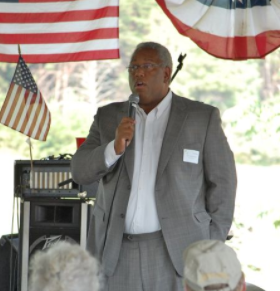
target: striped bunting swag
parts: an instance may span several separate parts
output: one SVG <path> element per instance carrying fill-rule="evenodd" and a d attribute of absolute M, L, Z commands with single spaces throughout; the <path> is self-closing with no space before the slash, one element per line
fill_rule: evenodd
<path fill-rule="evenodd" d="M 0 123 L 1 123 L 34 139 L 46 141 L 50 126 L 51 120 L 50 113 L 44 100 L 29 70 L 22 57 L 20 55 L 17 65 L 8 93 L 0 112 Z"/>
<path fill-rule="evenodd" d="M 27 63 L 49 63 L 79 61 L 109 59 L 114 59 L 119 58 L 119 30 L 118 26 L 119 8 L 119 0 L 4 0 L 0 0 L 0 62 L 7 62 L 16 63 L 18 59 L 17 45 L 21 45 L 21 50 Z"/>
<path fill-rule="evenodd" d="M 179 33 L 190 38 L 201 48 L 210 54 L 219 58 L 237 60 L 242 60 L 258 58 L 262 58 L 280 46 L 280 0 L 184 0 L 156 0 L 177 29 Z"/>

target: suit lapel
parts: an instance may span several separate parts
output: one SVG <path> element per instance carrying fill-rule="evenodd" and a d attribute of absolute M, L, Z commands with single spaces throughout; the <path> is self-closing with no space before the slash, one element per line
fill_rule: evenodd
<path fill-rule="evenodd" d="M 159 161 L 156 182 L 157 185 L 158 180 L 162 174 L 175 147 L 178 141 L 179 136 L 181 131 L 184 126 L 185 121 L 188 115 L 187 113 L 186 106 L 184 102 L 182 102 L 182 98 L 177 96 L 178 95 L 173 94 L 172 98 L 172 102 L 170 114 L 168 122 L 163 141 Z"/>
<path fill-rule="evenodd" d="M 183 102 L 182 97 L 178 97 L 177 95 L 173 94 L 172 98 L 172 102 L 170 114 L 169 119 L 163 141 L 162 145 L 157 174 L 156 183 L 162 174 L 174 149 L 177 142 L 186 119 L 188 115 L 187 112 L 185 102 Z M 135 140 L 134 137 L 129 146 L 127 147 L 125 155 L 125 164 L 128 175 L 131 182 L 132 182 L 134 166 L 134 158 Z M 125 102 L 122 107 L 118 114 L 118 125 L 122 118 L 127 115 L 128 106 L 128 102 Z"/>
<path fill-rule="evenodd" d="M 126 168 L 130 180 L 132 183 L 132 179 L 134 167 L 134 141 L 135 139 L 133 138 L 129 146 L 127 147 L 125 155 L 125 160 L 124 160 Z M 118 124 L 119 124 L 122 118 L 126 116 L 128 116 L 128 102 L 124 102 L 122 107 L 118 114 L 117 119 L 118 117 Z"/>
<path fill-rule="evenodd" d="M 134 166 L 134 151 L 135 145 L 134 141 L 135 139 L 133 138 L 129 146 L 127 147 L 125 155 L 125 163 L 128 175 L 131 183 L 132 183 L 133 174 Z"/>

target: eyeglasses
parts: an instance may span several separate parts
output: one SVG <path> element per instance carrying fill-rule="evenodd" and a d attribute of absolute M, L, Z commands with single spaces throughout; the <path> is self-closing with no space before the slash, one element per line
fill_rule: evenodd
<path fill-rule="evenodd" d="M 156 67 L 160 67 L 162 65 L 160 64 L 156 64 L 148 63 L 144 63 L 146 64 L 138 65 L 131 65 L 127 67 L 129 73 L 133 73 L 137 71 L 140 68 L 144 70 L 145 71 L 150 71 L 154 68 Z"/>

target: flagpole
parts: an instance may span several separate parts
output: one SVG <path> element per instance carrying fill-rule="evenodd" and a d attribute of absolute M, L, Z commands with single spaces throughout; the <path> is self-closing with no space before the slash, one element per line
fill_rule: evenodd
<path fill-rule="evenodd" d="M 27 139 L 29 139 L 28 143 L 29 143 L 30 156 L 31 160 L 31 170 L 33 173 L 33 160 L 32 151 L 32 147 L 30 138 Z"/>
<path fill-rule="evenodd" d="M 18 52 L 21 57 L 21 51 L 20 44 L 18 44 Z"/>
<path fill-rule="evenodd" d="M 31 178 L 30 185 L 33 185 L 34 178 L 34 174 L 33 161 L 32 150 L 32 146 L 30 137 L 28 137 L 28 139 L 26 141 L 29 145 L 30 158 L 31 170 Z"/>
<path fill-rule="evenodd" d="M 51 120 L 51 116 L 47 106 L 32 75 L 23 58 L 20 54 L 14 75 L 12 79 L 10 87 L 3 105 L 0 111 L 0 123 L 22 133 L 23 134 L 38 140 L 45 141 L 49 132 Z M 32 152 L 32 145 L 30 139 L 28 140 L 31 163 L 31 178 L 34 185 L 34 180 L 35 176 Z M 20 120 L 24 121 L 19 128 L 16 120 Z M 21 49 L 20 44 L 17 44 L 18 48 L 18 53 L 21 54 Z M 11 106 L 8 104 L 14 104 L 15 102 L 18 106 Z M 17 109 L 23 107 L 26 109 L 22 111 Z M 29 96 L 23 99 L 19 96 Z M 42 113 L 38 117 L 37 111 Z M 10 116 L 14 116 L 16 118 L 10 118 Z"/>

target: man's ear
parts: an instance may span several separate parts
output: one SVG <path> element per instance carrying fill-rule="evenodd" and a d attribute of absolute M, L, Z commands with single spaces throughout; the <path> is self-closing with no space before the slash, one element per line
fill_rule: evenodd
<path fill-rule="evenodd" d="M 164 83 L 168 83 L 169 84 L 171 77 L 171 68 L 167 67 L 165 67 L 164 70 Z"/>

